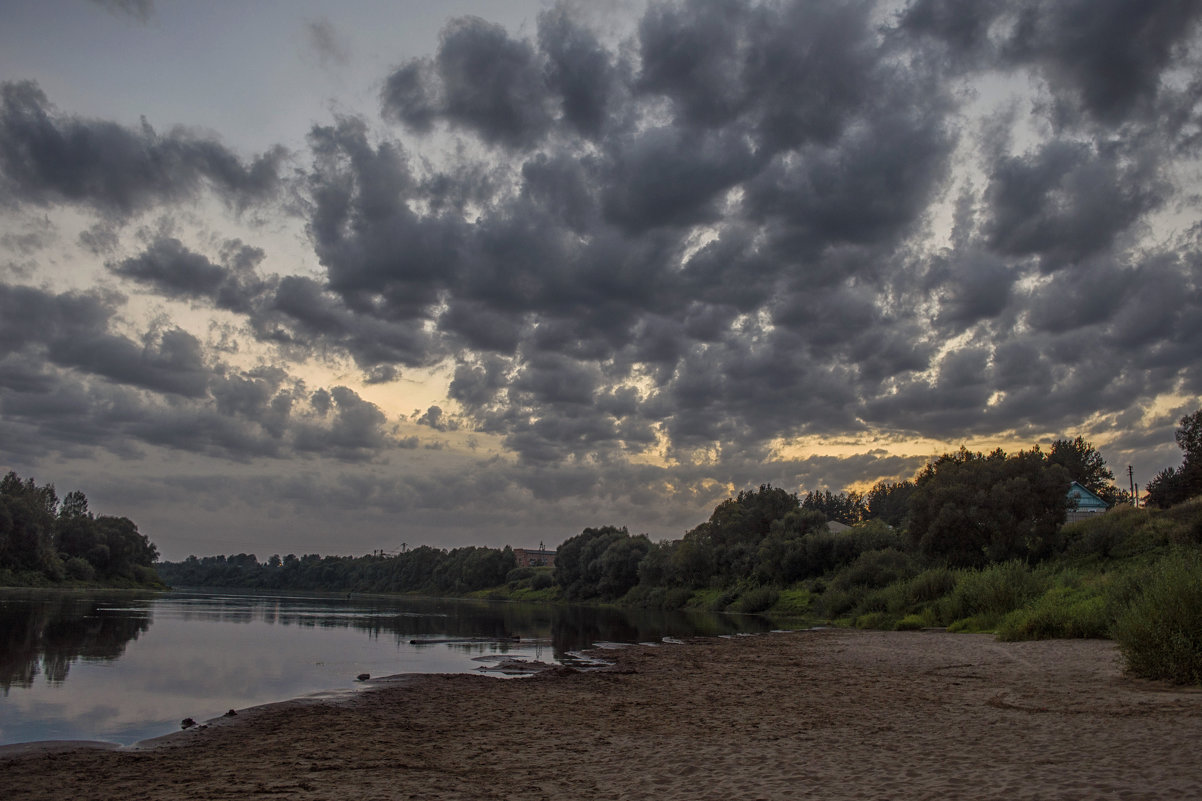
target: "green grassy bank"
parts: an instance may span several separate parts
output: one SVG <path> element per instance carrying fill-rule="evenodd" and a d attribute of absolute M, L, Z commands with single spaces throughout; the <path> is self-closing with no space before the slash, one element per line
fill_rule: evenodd
<path fill-rule="evenodd" d="M 900 537 L 886 547 L 871 547 L 826 573 L 784 587 L 748 580 L 718 587 L 636 585 L 615 603 L 627 605 L 761 614 L 802 624 L 901 630 L 939 627 L 954 631 L 995 633 L 1002 640 L 1061 638 L 1113 638 L 1118 644 L 1131 671 L 1137 675 L 1202 685 L 1202 497 L 1166 510 L 1120 507 L 1093 519 L 1064 525 L 1057 554 L 1034 564 L 1011 559 L 971 570 L 927 562 Z M 511 573 L 505 585 L 476 593 L 479 597 L 550 602 L 563 599 L 550 569 L 519 568 Z M 854 529 L 845 534 L 824 536 L 857 537 Z"/>

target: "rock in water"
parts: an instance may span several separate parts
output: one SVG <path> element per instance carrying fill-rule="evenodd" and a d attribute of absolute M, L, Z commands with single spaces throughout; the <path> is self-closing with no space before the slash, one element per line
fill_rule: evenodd
<path fill-rule="evenodd" d="M 365 681 L 371 678 L 369 673 L 362 673 L 357 675 L 357 679 L 360 681 Z"/>
<path fill-rule="evenodd" d="M 187 729 L 197 725 L 193 718 L 188 717 L 181 721 L 181 729 Z"/>

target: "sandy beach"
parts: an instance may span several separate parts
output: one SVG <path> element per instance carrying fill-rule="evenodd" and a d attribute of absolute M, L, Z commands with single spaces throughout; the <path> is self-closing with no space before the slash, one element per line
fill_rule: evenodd
<path fill-rule="evenodd" d="M 383 799 L 1113 799 L 1202 798 L 1202 692 L 1125 677 L 1113 643 L 1098 641 L 995 642 L 990 636 L 921 632 L 817 631 L 691 641 L 607 652 L 615 666 L 598 672 L 553 671 L 520 681 L 461 675 L 415 677 L 334 701 L 278 704 L 246 711 L 217 725 L 172 736 L 153 748 L 37 750 L 0 759 L 0 797 L 7 799 L 188 799 L 214 798 Z"/>

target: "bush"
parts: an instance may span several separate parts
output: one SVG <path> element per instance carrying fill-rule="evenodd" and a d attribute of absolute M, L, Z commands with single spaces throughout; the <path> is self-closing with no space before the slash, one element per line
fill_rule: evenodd
<path fill-rule="evenodd" d="M 72 579 L 82 581 L 92 581 L 95 577 L 96 572 L 94 567 L 86 560 L 80 557 L 70 557 L 64 564 L 65 571 L 67 576 Z"/>
<path fill-rule="evenodd" d="M 888 619 L 886 614 L 882 612 L 871 612 L 858 616 L 855 621 L 855 627 L 859 629 L 884 629 Z"/>
<path fill-rule="evenodd" d="M 1182 684 L 1202 684 L 1202 553 L 1182 550 L 1160 559 L 1138 584 L 1139 590 L 1132 592 L 1133 583 L 1124 584 L 1118 591 L 1132 596 L 1118 615 L 1111 630 L 1130 672 L 1146 678 L 1163 679 Z"/>
<path fill-rule="evenodd" d="M 745 592 L 734 605 L 735 611 L 751 614 L 762 612 L 772 607 L 779 598 L 779 591 L 771 587 L 756 587 Z"/>
<path fill-rule="evenodd" d="M 1062 638 L 1104 638 L 1108 635 L 1110 620 L 1107 610 L 1106 598 L 1100 593 L 1076 590 L 1063 586 L 1050 590 L 1033 603 L 1006 616 L 998 626 L 998 639 L 1005 641 L 1011 641 Z"/>
<path fill-rule="evenodd" d="M 952 594 L 942 599 L 939 605 L 939 617 L 949 623 L 974 617 L 977 627 L 987 628 L 997 623 L 1003 616 L 1020 607 L 1043 592 L 1045 588 L 1043 579 L 1035 574 L 1022 562 L 1014 560 L 979 569 L 962 572 Z"/>
<path fill-rule="evenodd" d="M 707 607 L 710 611 L 719 612 L 724 611 L 733 604 L 738 596 L 738 591 L 734 588 L 727 588 L 716 595 L 709 603 Z"/>
<path fill-rule="evenodd" d="M 533 577 L 536 570 L 532 567 L 517 567 L 507 572 L 505 580 L 508 583 L 519 582 Z"/>
<path fill-rule="evenodd" d="M 822 615 L 829 619 L 836 619 L 846 614 L 856 607 L 860 600 L 860 595 L 844 590 L 830 588 L 820 596 L 817 602 L 817 606 Z"/>
<path fill-rule="evenodd" d="M 532 590 L 539 591 L 547 589 L 554 586 L 554 579 L 549 571 L 543 570 L 534 573 L 530 578 L 529 586 Z"/>
<path fill-rule="evenodd" d="M 896 583 L 880 591 L 887 610 L 892 613 L 899 614 L 917 611 L 954 591 L 957 581 L 957 573 L 945 567 L 938 567 L 929 569 L 907 580 Z"/>
<path fill-rule="evenodd" d="M 911 614 L 904 617 L 894 625 L 894 630 L 901 631 L 918 631 L 934 624 L 929 615 L 917 614 Z"/>
<path fill-rule="evenodd" d="M 912 557 L 902 551 L 893 548 L 865 551 L 848 567 L 835 576 L 832 583 L 837 589 L 849 589 L 857 587 L 880 588 L 914 575 L 915 570 Z"/>

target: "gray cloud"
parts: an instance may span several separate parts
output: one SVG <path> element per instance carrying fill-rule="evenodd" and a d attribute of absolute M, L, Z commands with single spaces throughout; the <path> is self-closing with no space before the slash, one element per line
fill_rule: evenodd
<path fill-rule="evenodd" d="M 316 54 L 322 66 L 336 65 L 345 66 L 350 60 L 350 48 L 344 37 L 329 19 L 323 18 L 315 20 L 310 20 L 304 25 L 309 45 Z"/>
<path fill-rule="evenodd" d="M 228 241 L 222 249 L 223 264 L 215 264 L 202 255 L 188 250 L 177 238 L 159 237 L 142 254 L 108 265 L 112 272 L 150 287 L 165 297 L 193 300 L 207 300 L 218 308 L 245 313 L 250 311 L 254 300 L 266 290 L 264 283 L 256 277 L 255 270 L 266 254 L 261 249 L 250 247 L 237 240 Z"/>
<path fill-rule="evenodd" d="M 374 466 L 388 459 L 464 459 L 454 438 L 420 440 L 402 425 L 476 432 L 505 458 L 443 475 L 350 477 L 330 497 L 423 513 L 459 502 L 470 484 L 503 519 L 521 521 L 531 499 L 585 511 L 639 510 L 670 529 L 717 500 L 713 487 L 771 482 L 806 490 L 913 473 L 921 458 L 870 452 L 846 459 L 787 460 L 776 449 L 791 438 L 1033 438 L 1094 428 L 1136 460 L 1145 425 L 1170 438 L 1174 421 L 1143 416 L 1161 397 L 1202 394 L 1202 293 L 1196 207 L 1198 4 L 1189 2 L 909 2 L 902 6 L 849 2 L 653 2 L 623 42 L 601 34 L 567 4 L 544 10 L 534 31 L 513 31 L 475 17 L 451 21 L 430 52 L 383 75 L 382 121 L 349 113 L 313 127 L 286 183 L 279 150 L 246 162 L 212 140 L 179 131 L 159 134 L 58 112 L 33 84 L 7 84 L 0 116 L 0 178 L 12 204 L 81 206 L 103 217 L 79 241 L 123 288 L 227 312 L 286 366 L 291 359 L 348 363 L 374 388 L 416 368 L 446 369 L 449 396 L 391 428 L 382 411 L 346 387 L 309 388 L 287 373 L 233 368 L 191 335 L 166 322 L 140 340 L 116 333 L 123 297 L 6 286 L 0 293 L 0 399 L 12 443 L 49 430 L 57 447 L 153 445 L 243 459 L 290 457 Z M 244 231 L 240 237 L 155 235 L 134 255 L 119 250 L 120 221 L 212 190 L 233 210 L 271 197 L 286 184 L 318 269 L 300 274 Z M 22 258 L 42 258 L 34 243 L 9 237 L 0 246 Z M 662 516 L 648 508 L 660 493 L 672 495 Z M 662 452 L 667 466 L 640 463 Z"/>
<path fill-rule="evenodd" d="M 104 215 L 123 218 L 159 203 L 173 202 L 192 197 L 206 185 L 237 209 L 269 198 L 276 191 L 284 149 L 278 147 L 247 164 L 218 142 L 178 129 L 161 135 L 144 122 L 140 130 L 129 129 L 111 122 L 76 118 L 59 113 L 36 83 L 25 81 L 0 85 L 0 184 L 9 200 L 44 206 L 62 203 L 85 205 Z"/>
<path fill-rule="evenodd" d="M 443 30 L 437 55 L 431 60 L 411 61 L 389 77 L 383 96 L 385 112 L 418 130 L 428 130 L 434 118 L 439 117 L 476 134 L 485 142 L 510 147 L 522 146 L 541 135 L 550 124 L 543 81 L 533 47 L 527 42 L 510 38 L 502 26 L 474 17 L 464 17 L 453 21 Z"/>

